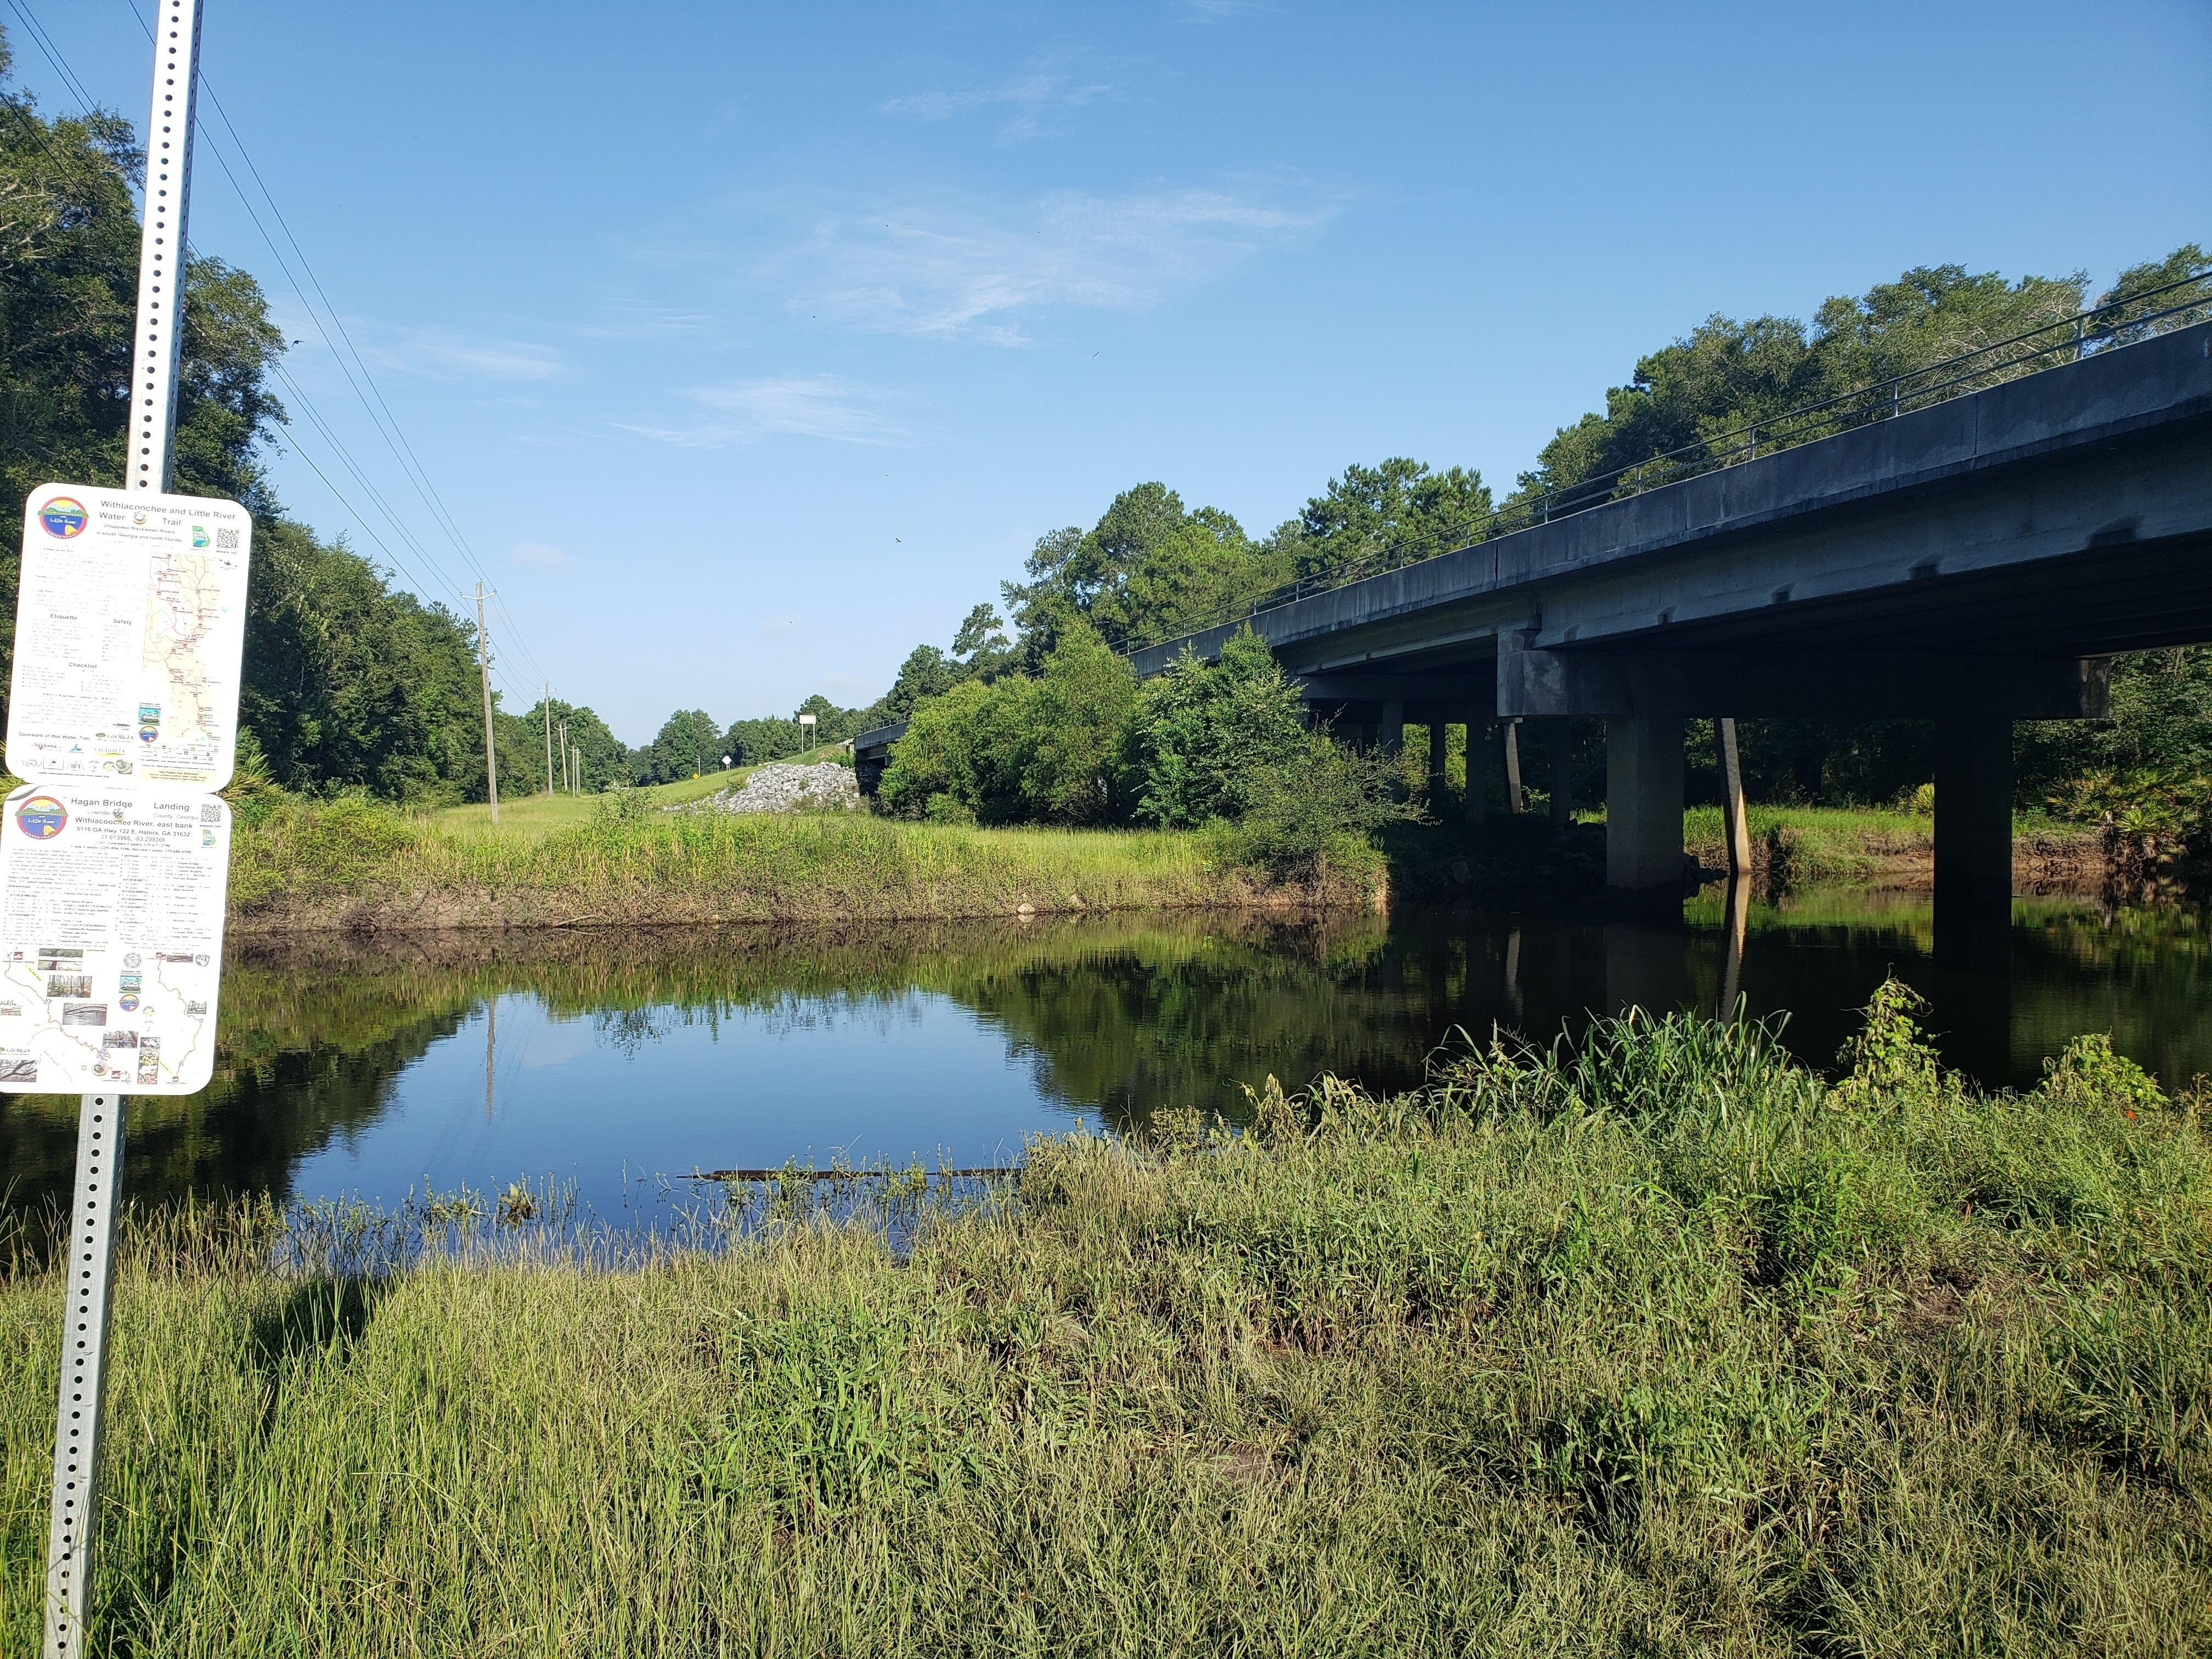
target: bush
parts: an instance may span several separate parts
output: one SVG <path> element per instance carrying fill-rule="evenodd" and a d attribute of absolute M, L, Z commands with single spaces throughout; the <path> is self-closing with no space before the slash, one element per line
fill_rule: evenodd
<path fill-rule="evenodd" d="M 1255 769 L 1236 791 L 1243 809 L 1236 817 L 1216 817 L 1209 828 L 1208 840 L 1217 857 L 1233 864 L 1262 869 L 1279 880 L 1323 887 L 1342 883 L 1370 884 L 1382 874 L 1383 860 L 1373 837 L 1387 823 L 1418 817 L 1419 809 L 1394 799 L 1394 762 L 1382 755 L 1361 755 L 1336 742 L 1324 731 L 1302 734 L 1298 748 L 1282 760 Z"/>
<path fill-rule="evenodd" d="M 1270 769 L 1295 764 L 1309 745 L 1297 696 L 1266 645 L 1246 626 L 1224 646 L 1219 662 L 1206 665 L 1187 649 L 1165 674 L 1144 687 L 1133 714 L 1123 757 L 1137 818 L 1164 827 L 1188 827 L 1243 814 L 1254 781 Z"/>
<path fill-rule="evenodd" d="M 1078 825 L 1109 823 L 1120 815 L 1114 763 L 1138 690 L 1132 671 L 1079 622 L 1065 629 L 1036 679 L 1010 676 L 988 684 L 971 679 L 918 705 L 882 779 L 879 795 L 886 810 L 901 816 L 993 823 L 1040 822 Z M 945 817 L 957 808 L 965 819 Z"/>

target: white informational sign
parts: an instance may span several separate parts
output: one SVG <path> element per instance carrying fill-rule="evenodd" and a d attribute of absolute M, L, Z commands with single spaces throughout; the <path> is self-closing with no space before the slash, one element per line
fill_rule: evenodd
<path fill-rule="evenodd" d="M 80 1093 L 107 1090 L 134 1095 L 187 1095 L 199 1091 L 212 1077 L 231 818 L 221 798 L 190 787 L 32 783 L 8 796 L 0 822 L 0 1091 Z"/>
<path fill-rule="evenodd" d="M 27 498 L 14 661 L 6 738 L 7 766 L 18 776 L 40 781 L 122 780 L 222 789 L 233 775 L 252 523 L 248 512 L 229 501 L 48 483 Z"/>

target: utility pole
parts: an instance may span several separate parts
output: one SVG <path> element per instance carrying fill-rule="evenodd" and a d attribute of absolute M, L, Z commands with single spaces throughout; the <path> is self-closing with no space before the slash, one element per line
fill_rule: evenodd
<path fill-rule="evenodd" d="M 560 750 L 562 770 L 562 785 L 563 793 L 568 793 L 570 746 L 568 733 L 568 722 L 564 720 L 560 725 Z"/>
<path fill-rule="evenodd" d="M 553 745 L 550 708 L 550 688 L 549 682 L 544 688 L 544 704 L 546 750 L 545 791 L 550 797 L 556 793 L 553 769 Z"/>
<path fill-rule="evenodd" d="M 476 585 L 476 601 L 479 626 L 480 675 L 482 685 L 485 735 L 489 798 L 492 823 L 496 826 L 499 820 L 495 749 L 494 738 L 492 695 L 489 679 L 489 636 L 485 621 L 483 586 L 480 580 Z"/>

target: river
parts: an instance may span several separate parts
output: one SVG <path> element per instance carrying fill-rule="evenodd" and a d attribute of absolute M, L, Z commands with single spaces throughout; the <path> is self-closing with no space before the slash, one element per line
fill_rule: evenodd
<path fill-rule="evenodd" d="M 1627 1001 L 1719 1010 L 1731 978 L 1753 1017 L 1788 1016 L 1783 1039 L 1808 1063 L 1830 1062 L 1872 989 L 1893 969 L 1928 995 L 1946 1060 L 1990 1086 L 2029 1087 L 2069 1036 L 2101 1030 L 2172 1088 L 2212 1070 L 2212 971 L 2203 909 L 2111 909 L 2080 897 L 2016 900 L 2009 975 L 1947 973 L 1932 960 L 1932 912 L 1926 895 L 1823 889 L 1748 909 L 1738 951 L 1726 900 L 1714 889 L 1687 904 L 1680 927 L 1447 909 L 1290 921 L 1224 915 L 1122 915 L 829 930 L 441 936 L 366 945 L 327 939 L 233 949 L 223 981 L 217 1080 L 199 1097 L 132 1104 L 125 1186 L 140 1203 L 250 1193 L 398 1203 L 412 1191 L 555 1182 L 602 1220 L 650 1225 L 700 1170 L 907 1160 L 972 1167 L 1018 1160 L 1025 1136 L 1090 1123 L 1122 1129 L 1163 1107 L 1194 1104 L 1237 1117 L 1246 1086 L 1273 1074 L 1294 1088 L 1328 1071 L 1388 1091 L 1414 1084 L 1437 1046 L 1503 1027 L 1545 1042 Z M 75 1097 L 0 1097 L 5 1203 L 35 1209 L 64 1200 L 74 1146 Z"/>

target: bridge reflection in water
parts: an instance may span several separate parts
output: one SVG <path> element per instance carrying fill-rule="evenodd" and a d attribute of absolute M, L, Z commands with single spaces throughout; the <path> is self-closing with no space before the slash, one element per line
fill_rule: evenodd
<path fill-rule="evenodd" d="M 398 1199 L 410 1185 L 501 1187 L 521 1176 L 571 1178 L 599 1213 L 622 1220 L 630 1177 L 848 1157 L 981 1164 L 1017 1154 L 1024 1133 L 1065 1131 L 1079 1115 L 1121 1128 L 1187 1103 L 1239 1116 L 1243 1087 L 1273 1074 L 1294 1086 L 1331 1071 L 1386 1091 L 1413 1085 L 1437 1046 L 1510 1031 L 1545 1042 L 1629 1005 L 1787 1018 L 1782 1040 L 1811 1064 L 1831 1062 L 1873 988 L 1893 970 L 1927 995 L 1944 1060 L 1992 1085 L 2029 1086 L 2069 1036 L 2100 1030 L 2172 1087 L 2212 1068 L 2212 978 L 2201 910 L 2106 910 L 2085 899 L 2015 899 L 2005 971 L 1938 964 L 1928 896 L 1818 890 L 1777 905 L 1715 885 L 1668 921 L 1437 910 L 1309 921 L 1129 916 L 807 933 L 750 931 L 446 940 L 237 955 L 228 974 L 218 1080 L 199 1097 L 143 1103 L 127 1177 L 143 1203 L 237 1193 Z M 34 1209 L 64 1194 L 73 1151 L 74 1101 L 15 1096 L 0 1103 L 0 1154 L 12 1207 Z"/>

